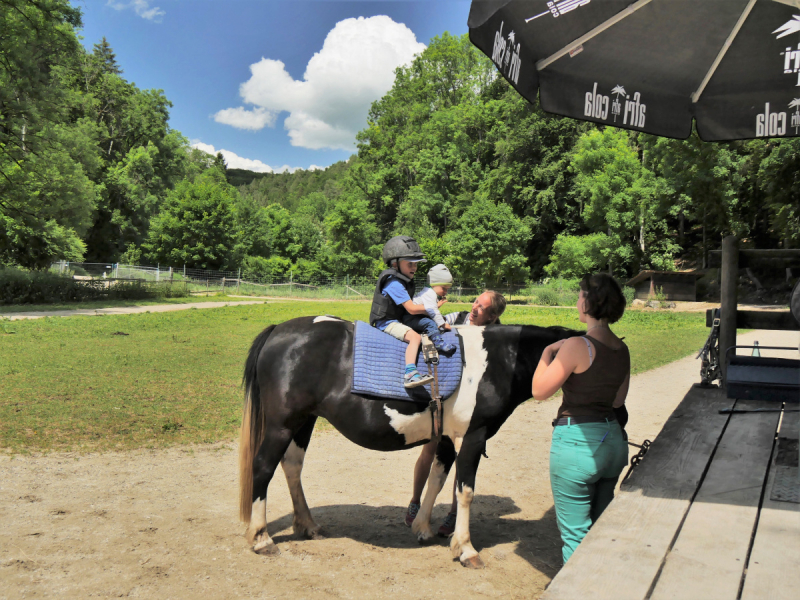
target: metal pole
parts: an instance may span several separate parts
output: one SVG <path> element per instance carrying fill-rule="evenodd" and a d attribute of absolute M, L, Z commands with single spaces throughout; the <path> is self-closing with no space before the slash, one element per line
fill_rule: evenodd
<path fill-rule="evenodd" d="M 724 238 L 722 244 L 722 255 L 720 301 L 721 302 L 719 343 L 720 353 L 720 363 L 723 387 L 727 388 L 727 370 L 726 353 L 728 348 L 736 345 L 737 333 L 736 329 L 737 311 L 738 257 L 739 251 L 737 238 L 731 235 Z"/>

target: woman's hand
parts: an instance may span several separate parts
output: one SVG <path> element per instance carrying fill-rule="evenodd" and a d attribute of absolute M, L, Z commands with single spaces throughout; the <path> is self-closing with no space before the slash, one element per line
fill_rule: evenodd
<path fill-rule="evenodd" d="M 553 359 L 563 345 L 566 340 L 562 339 L 546 347 L 543 352 L 542 356 L 543 360 L 545 357 L 548 365 Z"/>
<path fill-rule="evenodd" d="M 532 382 L 532 397 L 537 400 L 544 400 L 552 396 L 563 384 L 569 376 L 576 369 L 580 344 L 575 342 L 580 338 L 570 338 L 566 340 L 561 340 L 544 348 L 538 365 L 535 371 Z"/>

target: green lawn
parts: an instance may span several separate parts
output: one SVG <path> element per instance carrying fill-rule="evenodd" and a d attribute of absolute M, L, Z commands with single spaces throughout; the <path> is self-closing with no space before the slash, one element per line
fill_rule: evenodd
<path fill-rule="evenodd" d="M 38 319 L 29 321 L 0 321 L 0 374 L 3 383 L 0 398 L 0 448 L 16 453 L 34 450 L 99 450 L 165 446 L 184 443 L 213 442 L 235 438 L 241 416 L 242 393 L 240 385 L 243 362 L 251 341 L 265 326 L 303 315 L 333 314 L 351 320 L 368 318 L 369 302 L 278 302 L 245 306 L 132 315 Z M 644 371 L 696 352 L 707 335 L 703 313 L 647 313 L 630 311 L 614 329 L 625 338 L 631 350 L 634 372 Z M 506 323 L 553 325 L 581 328 L 574 310 L 510 306 L 502 319 Z M 466 309 L 467 305 L 444 306 L 445 311 Z"/>

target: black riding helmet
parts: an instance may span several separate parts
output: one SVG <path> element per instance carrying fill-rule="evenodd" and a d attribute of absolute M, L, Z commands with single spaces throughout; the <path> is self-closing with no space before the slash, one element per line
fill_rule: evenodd
<path fill-rule="evenodd" d="M 425 262 L 425 256 L 422 252 L 419 245 L 413 237 L 402 236 L 396 236 L 387 241 L 383 248 L 382 255 L 383 260 L 387 266 L 391 266 L 393 260 L 403 259 L 416 262 Z"/>

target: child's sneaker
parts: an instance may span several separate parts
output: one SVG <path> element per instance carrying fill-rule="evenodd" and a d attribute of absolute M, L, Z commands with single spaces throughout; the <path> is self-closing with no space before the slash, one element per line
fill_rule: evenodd
<path fill-rule="evenodd" d="M 438 530 L 438 537 L 449 537 L 454 531 L 456 522 L 457 512 L 450 512 L 445 518 Z"/>
<path fill-rule="evenodd" d="M 404 382 L 403 384 L 405 388 L 412 388 L 424 385 L 429 383 L 433 381 L 433 377 L 429 374 L 422 376 L 417 369 L 409 372 L 404 375 Z"/>
<path fill-rule="evenodd" d="M 416 516 L 420 508 L 420 504 L 411 502 L 408 507 L 404 522 L 406 526 L 411 527 Z"/>
<path fill-rule="evenodd" d="M 455 345 L 451 344 L 445 342 L 441 334 L 435 334 L 429 337 L 434 345 L 434 346 L 439 353 L 449 358 L 454 354 L 457 349 Z"/>

